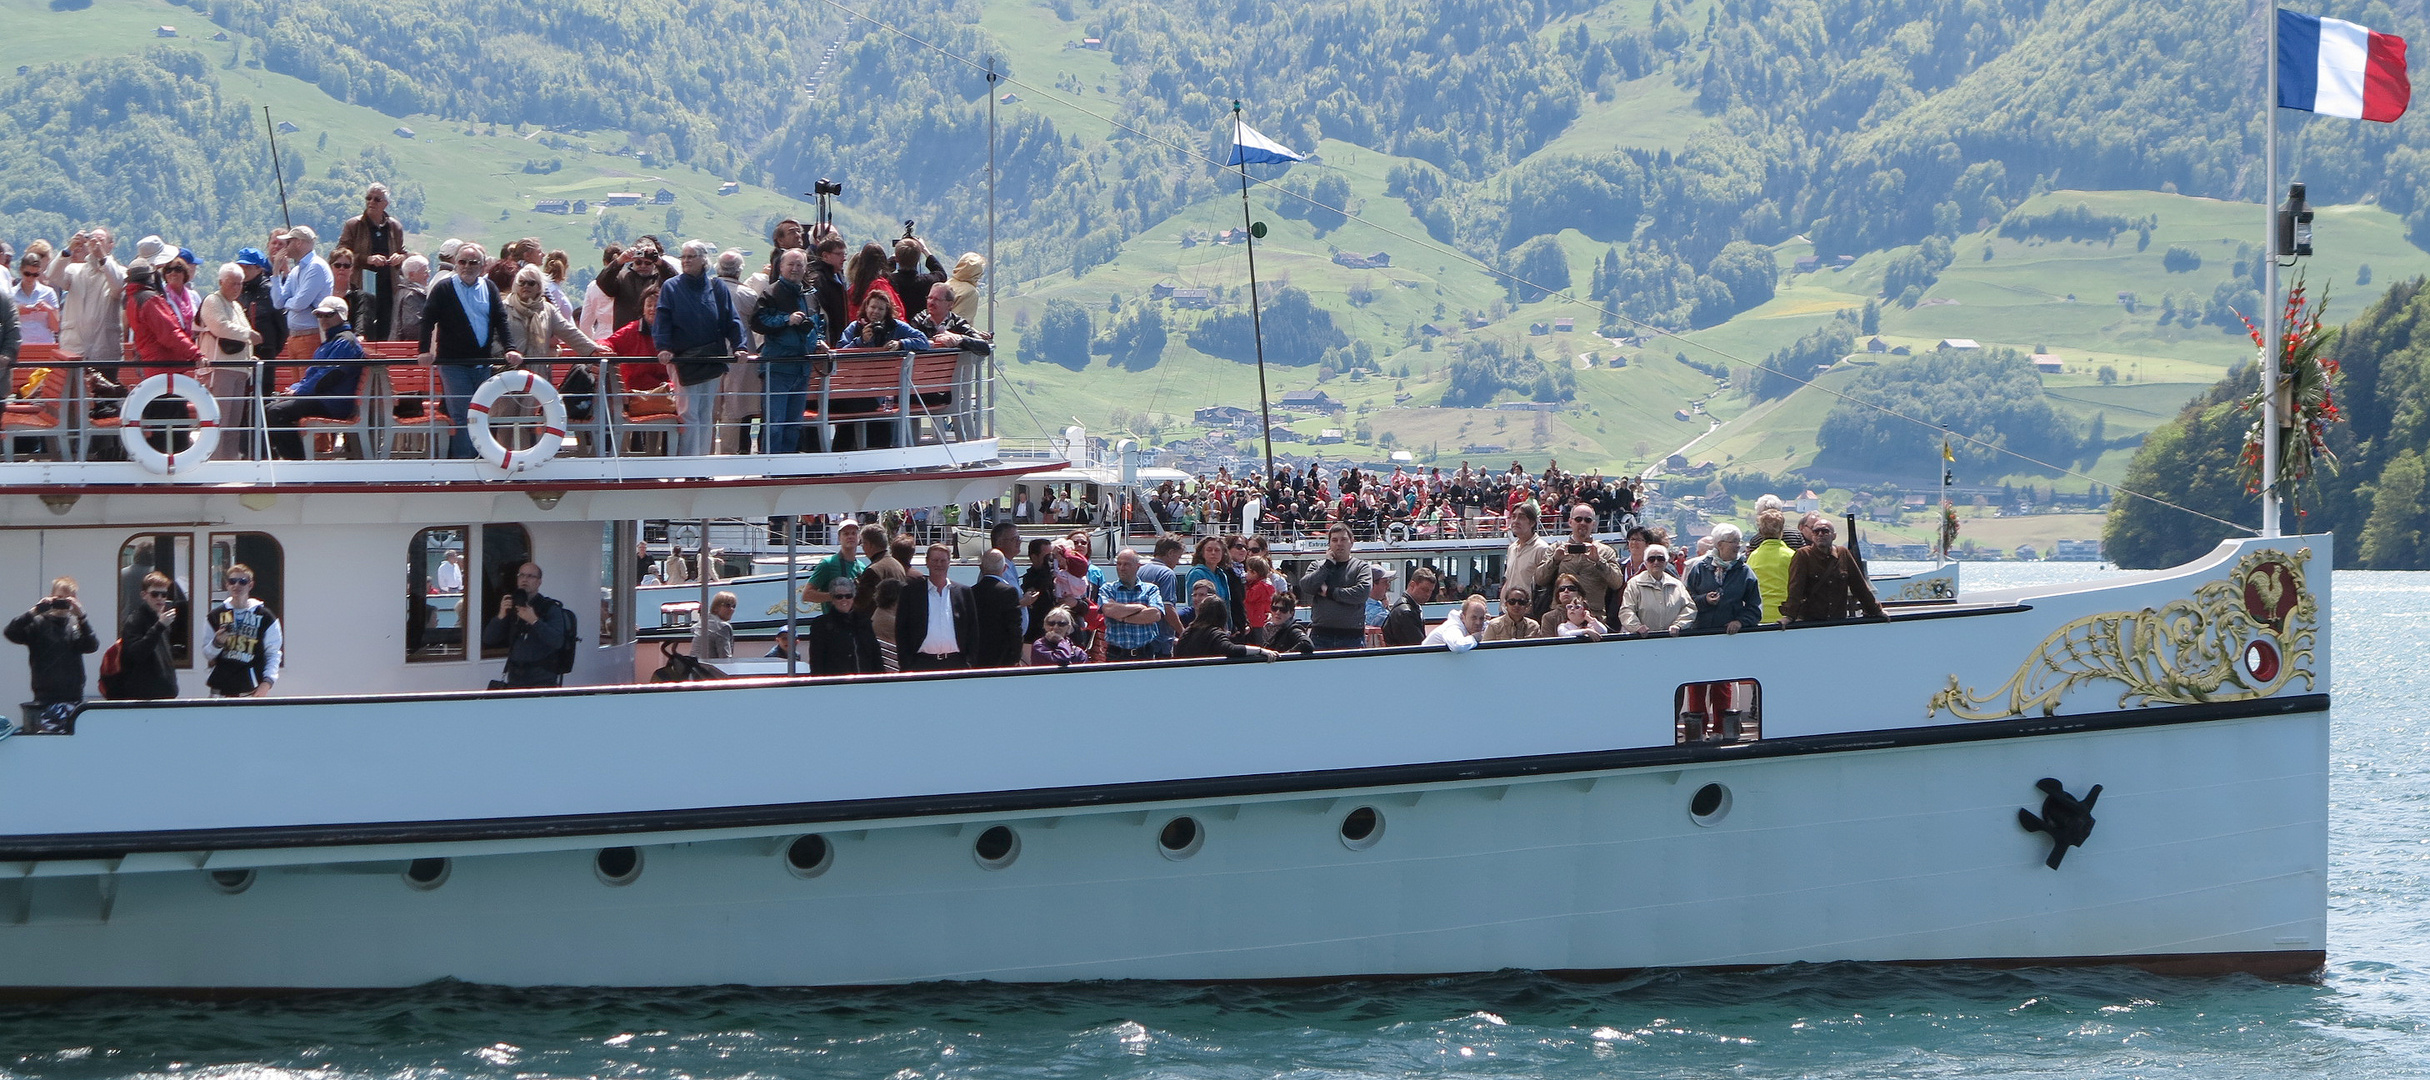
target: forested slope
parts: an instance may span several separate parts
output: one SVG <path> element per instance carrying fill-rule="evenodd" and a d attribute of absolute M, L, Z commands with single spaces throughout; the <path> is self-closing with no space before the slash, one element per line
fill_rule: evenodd
<path fill-rule="evenodd" d="M 2380 569 L 2430 569 L 2430 289 L 2419 278 L 2393 287 L 2361 315 L 2340 328 L 2326 350 L 2343 368 L 2334 392 L 2344 420 L 2329 435 L 2341 467 L 2333 474 L 2323 468 L 2296 496 L 2304 514 L 2287 516 L 2288 531 L 2336 533 L 2338 566 Z M 2255 384 L 2255 370 L 2247 364 L 2188 406 L 2176 421 L 2154 432 L 2134 460 L 2125 486 L 2219 517 L 2250 523 L 2258 521 L 2257 501 L 2246 493 L 2235 463 L 2252 417 L 2238 406 Z M 2198 555 L 2229 534 L 2226 528 L 2144 500 L 2119 500 L 2107 526 L 2106 553 L 2122 566 L 2168 566 Z"/>

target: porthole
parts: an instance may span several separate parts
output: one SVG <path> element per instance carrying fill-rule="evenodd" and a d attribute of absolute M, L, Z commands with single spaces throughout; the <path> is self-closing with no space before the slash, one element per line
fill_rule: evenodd
<path fill-rule="evenodd" d="M 1714 825 L 1728 815 L 1733 802 L 1732 794 L 1726 786 L 1716 783 L 1708 783 L 1699 788 L 1692 797 L 1688 807 L 1692 820 L 1701 825 Z"/>
<path fill-rule="evenodd" d="M 1180 860 L 1190 858 L 1202 848 L 1205 840 L 1205 830 L 1197 820 L 1188 816 L 1179 816 L 1168 821 L 1160 831 L 1158 837 L 1158 849 L 1167 859 Z"/>
<path fill-rule="evenodd" d="M 594 867 L 599 879 L 605 884 L 612 886 L 628 885 L 638 878 L 642 869 L 642 857 L 640 851 L 633 847 L 610 847 L 599 850 L 595 856 Z"/>
<path fill-rule="evenodd" d="M 1353 850 L 1364 850 L 1373 846 L 1379 841 L 1384 831 L 1385 823 L 1379 811 L 1369 806 L 1361 806 L 1345 815 L 1339 827 L 1339 834 L 1343 844 Z"/>
<path fill-rule="evenodd" d="M 973 853 L 975 859 L 981 867 L 991 870 L 999 870 L 1008 867 L 1018 858 L 1020 851 L 1020 840 L 1017 832 L 1006 826 L 998 825 L 989 828 L 982 832 L 974 844 Z"/>
<path fill-rule="evenodd" d="M 208 876 L 214 888 L 223 893 L 231 895 L 241 894 L 251 887 L 256 879 L 256 870 L 249 868 L 232 870 L 218 870 L 210 871 Z"/>
<path fill-rule="evenodd" d="M 426 891 L 435 889 L 444 884 L 451 874 L 451 860 L 444 858 L 422 858 L 410 861 L 403 872 L 403 879 L 410 886 L 418 890 Z"/>
<path fill-rule="evenodd" d="M 796 876 L 804 878 L 814 878 L 824 873 L 831 867 L 834 857 L 834 846 L 821 835 L 811 834 L 798 837 L 786 848 L 784 857 L 788 870 Z"/>

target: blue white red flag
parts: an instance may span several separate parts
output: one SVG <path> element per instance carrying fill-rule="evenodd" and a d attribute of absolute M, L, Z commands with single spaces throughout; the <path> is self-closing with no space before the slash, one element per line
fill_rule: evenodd
<path fill-rule="evenodd" d="M 2282 10 L 2278 10 L 2278 105 L 2289 109 L 2382 122 L 2394 122 L 2406 111 L 2410 96 L 2403 37 L 2374 32 L 2354 23 Z"/>
<path fill-rule="evenodd" d="M 1305 156 L 1289 149 L 1245 124 L 1239 124 L 1237 128 L 1237 137 L 1231 153 L 1223 165 L 1230 167 L 1253 163 L 1261 164 L 1305 161 Z"/>

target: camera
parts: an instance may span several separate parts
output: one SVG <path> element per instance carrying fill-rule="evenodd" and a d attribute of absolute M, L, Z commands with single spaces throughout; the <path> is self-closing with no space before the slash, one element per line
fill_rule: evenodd
<path fill-rule="evenodd" d="M 814 183 L 813 196 L 840 196 L 843 190 L 842 183 L 825 178 L 820 178 Z"/>
<path fill-rule="evenodd" d="M 916 222 L 912 219 L 906 219 L 904 223 L 903 239 L 914 239 Z"/>
<path fill-rule="evenodd" d="M 1582 543 L 1572 542 L 1566 545 L 1569 554 L 1585 554 L 1588 550 L 1588 546 Z"/>
<path fill-rule="evenodd" d="M 67 605 L 64 600 L 56 597 L 50 597 L 42 600 L 37 604 L 35 610 L 39 612 L 46 612 L 65 609 Z"/>
<path fill-rule="evenodd" d="M 531 595 L 523 589 L 515 589 L 509 593 L 514 607 L 521 608 L 530 606 Z"/>

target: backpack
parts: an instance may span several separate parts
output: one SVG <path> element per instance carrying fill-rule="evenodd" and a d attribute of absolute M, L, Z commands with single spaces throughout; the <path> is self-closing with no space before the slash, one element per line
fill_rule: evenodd
<path fill-rule="evenodd" d="M 579 639 L 575 617 L 560 603 L 551 617 L 563 619 L 564 640 L 559 649 L 548 659 L 548 669 L 559 675 L 569 674 L 574 667 Z"/>
<path fill-rule="evenodd" d="M 118 698 L 116 684 L 122 670 L 122 641 L 113 640 L 103 653 L 99 665 L 97 684 L 103 699 L 109 700 Z"/>

